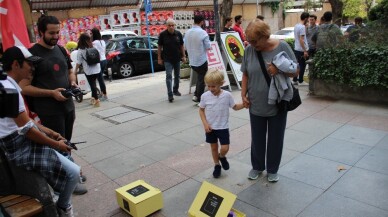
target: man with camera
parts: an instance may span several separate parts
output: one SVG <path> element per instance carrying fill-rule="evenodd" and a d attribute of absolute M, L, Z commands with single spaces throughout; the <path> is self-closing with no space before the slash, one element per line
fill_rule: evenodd
<path fill-rule="evenodd" d="M 0 120 L 0 147 L 9 161 L 13 162 L 17 166 L 23 167 L 27 170 L 33 170 L 41 174 L 55 191 L 59 192 L 59 197 L 57 203 L 57 210 L 61 216 L 73 216 L 73 209 L 71 203 L 71 196 L 79 181 L 80 177 L 80 167 L 58 152 L 58 151 L 68 153 L 73 149 L 66 144 L 66 140 L 58 133 L 50 129 L 36 123 L 30 119 L 27 113 L 18 83 L 23 79 L 27 79 L 31 77 L 34 69 L 34 65 L 42 61 L 42 58 L 33 55 L 24 47 L 18 47 L 14 46 L 5 51 L 3 57 L 3 68 L 8 76 L 3 76 L 4 80 L 0 80 L 4 90 L 8 89 L 10 93 L 15 92 L 10 90 L 16 90 L 17 94 L 13 94 L 14 97 L 2 97 L 10 100 L 0 105 L 10 107 L 19 111 L 16 115 L 10 115 L 6 112 L 2 112 Z M 5 110 L 10 111 L 10 109 Z"/>

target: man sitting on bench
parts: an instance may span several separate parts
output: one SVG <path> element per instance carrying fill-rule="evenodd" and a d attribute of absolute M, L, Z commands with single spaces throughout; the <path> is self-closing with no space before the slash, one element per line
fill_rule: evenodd
<path fill-rule="evenodd" d="M 4 53 L 2 61 L 4 70 L 8 75 L 6 80 L 0 80 L 1 84 L 6 88 L 11 89 L 16 89 L 18 93 L 18 102 L 19 100 L 18 114 L 16 118 L 0 118 L 0 147 L 4 152 L 8 160 L 16 165 L 24 168 L 27 170 L 32 170 L 37 172 L 43 176 L 55 191 L 60 192 L 59 198 L 57 202 L 57 209 L 60 216 L 73 217 L 73 209 L 71 203 L 71 196 L 80 178 L 80 167 L 62 155 L 57 151 L 66 152 L 70 152 L 72 148 L 65 144 L 65 140 L 60 134 L 41 125 L 38 125 L 31 120 L 26 112 L 23 99 L 20 93 L 21 89 L 18 85 L 19 80 L 30 78 L 34 70 L 34 64 L 41 61 L 41 57 L 33 56 L 25 47 L 15 46 L 7 49 Z M 6 102 L 7 106 L 10 103 Z"/>

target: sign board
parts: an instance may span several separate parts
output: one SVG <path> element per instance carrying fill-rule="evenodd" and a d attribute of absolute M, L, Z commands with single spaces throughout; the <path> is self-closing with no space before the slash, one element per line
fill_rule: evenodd
<path fill-rule="evenodd" d="M 225 82 L 224 82 L 223 86 L 228 86 L 231 92 L 231 88 L 229 80 L 223 60 L 219 47 L 217 43 L 217 42 L 212 41 L 214 42 L 209 43 L 211 44 L 211 49 L 207 51 L 208 71 L 218 70 L 224 74 L 224 78 Z M 189 93 L 191 93 L 191 87 L 196 85 L 197 78 L 197 74 L 192 72 L 194 71 L 192 70 L 191 69 L 190 78 L 190 87 Z"/>
<path fill-rule="evenodd" d="M 244 46 L 237 32 L 222 32 L 220 36 L 221 36 L 222 43 L 222 47 L 224 51 L 226 56 L 232 72 L 237 82 L 236 83 L 240 82 L 242 79 L 242 73 L 240 70 L 244 54 Z"/>
<path fill-rule="evenodd" d="M 228 216 L 229 212 L 233 211 L 235 217 L 247 217 L 244 213 L 232 208 L 237 196 L 223 189 L 208 182 L 204 181 L 192 204 L 188 212 L 188 217 L 224 217 Z"/>
<path fill-rule="evenodd" d="M 146 14 L 153 12 L 152 11 L 152 9 L 151 0 L 145 0 L 145 10 Z"/>
<path fill-rule="evenodd" d="M 119 188 L 115 190 L 118 204 L 123 210 L 129 214 L 134 217 L 144 217 L 149 215 L 163 208 L 163 203 L 162 192 L 158 189 L 153 187 L 142 180 L 139 180 Z"/>

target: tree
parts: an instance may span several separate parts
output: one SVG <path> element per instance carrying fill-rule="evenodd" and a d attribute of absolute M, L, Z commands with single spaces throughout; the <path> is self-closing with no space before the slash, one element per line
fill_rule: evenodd
<path fill-rule="evenodd" d="M 341 21 L 343 17 L 343 8 L 344 4 L 343 4 L 342 0 L 329 0 L 330 5 L 331 5 L 333 16 L 333 22 L 337 24 L 337 25 L 341 25 Z"/>
<path fill-rule="evenodd" d="M 222 28 L 225 24 L 225 19 L 231 16 L 232 9 L 233 5 L 233 0 L 223 0 L 220 10 L 221 20 L 221 30 Z"/>

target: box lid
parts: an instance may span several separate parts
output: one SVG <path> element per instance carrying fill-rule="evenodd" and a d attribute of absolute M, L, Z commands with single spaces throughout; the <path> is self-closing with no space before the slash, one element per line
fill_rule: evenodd
<path fill-rule="evenodd" d="M 136 204 L 141 202 L 147 199 L 160 193 L 162 192 L 158 189 L 153 187 L 142 180 L 138 180 L 115 190 L 115 191 L 128 199 L 132 202 Z"/>
<path fill-rule="evenodd" d="M 227 191 L 208 182 L 204 181 L 188 212 L 190 217 L 226 217 L 231 209 L 237 197 L 237 196 Z"/>

